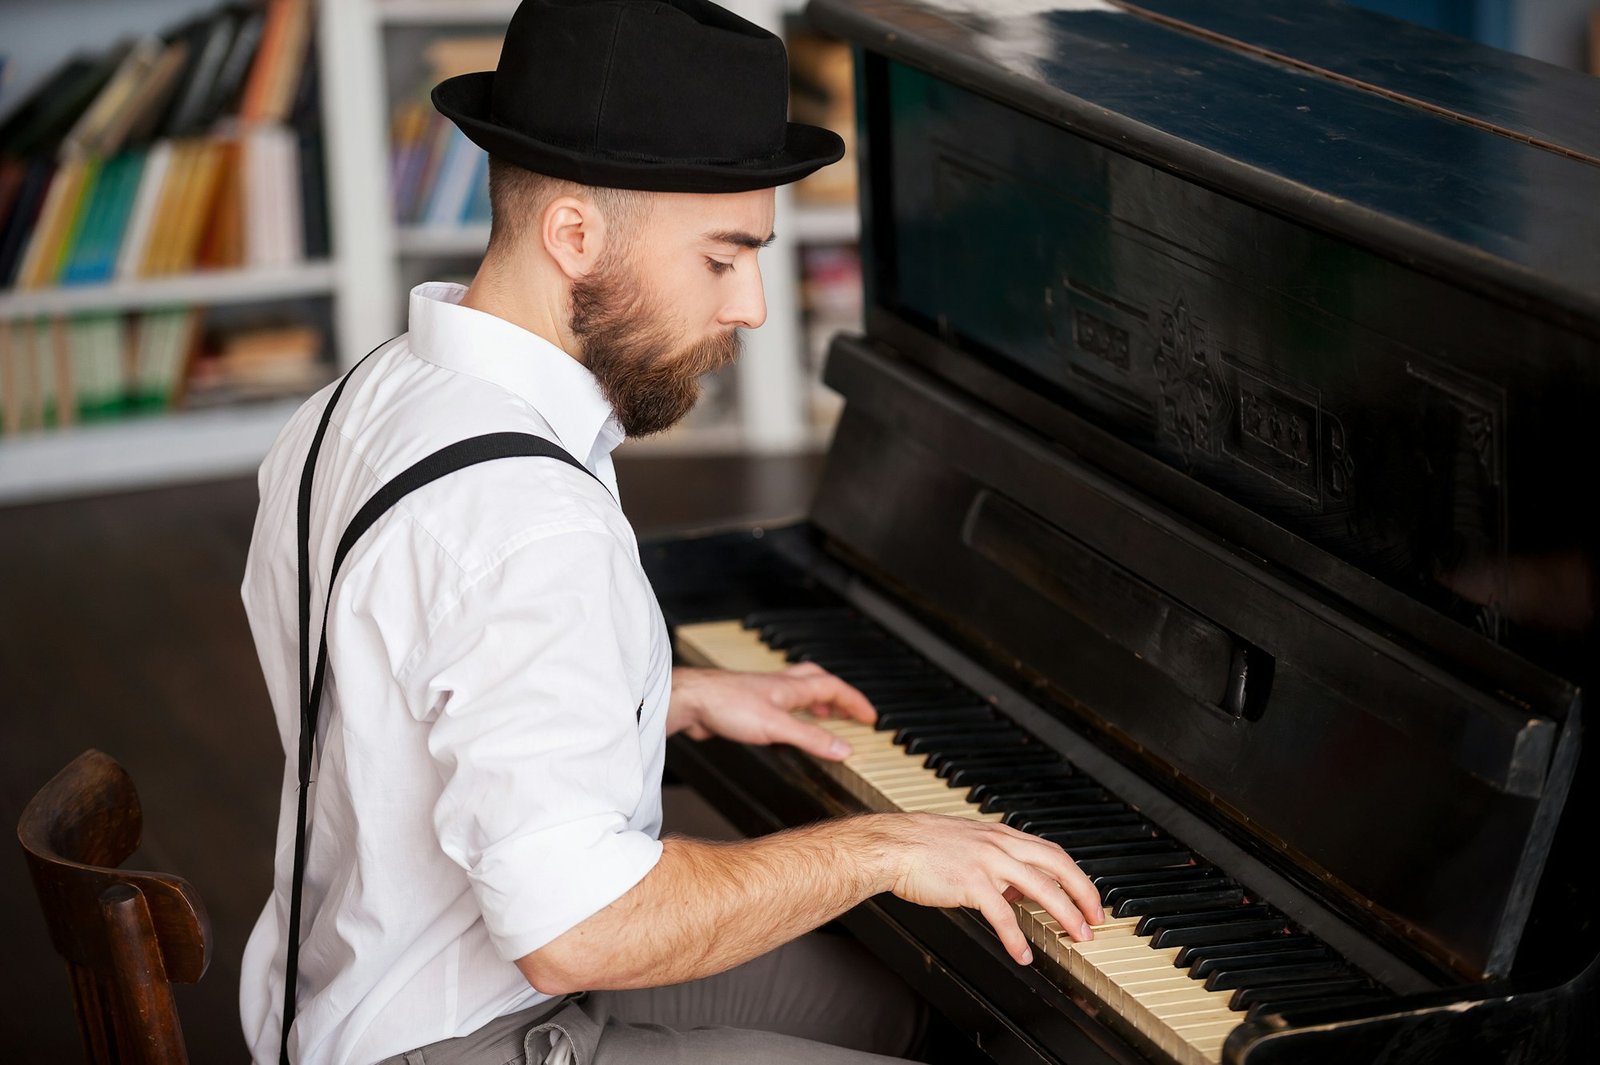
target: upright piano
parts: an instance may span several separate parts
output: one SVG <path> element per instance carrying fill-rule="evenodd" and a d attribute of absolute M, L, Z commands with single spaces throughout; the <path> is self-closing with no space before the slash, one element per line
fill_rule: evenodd
<path fill-rule="evenodd" d="M 1018 967 L 977 915 L 873 898 L 843 921 L 997 1063 L 1585 1063 L 1600 1060 L 1596 764 L 1582 737 L 1583 690 L 1595 680 L 1600 380 L 1600 81 L 1319 0 L 816 0 L 808 18 L 856 49 L 865 331 L 833 339 L 825 380 L 846 399 L 810 510 L 779 526 L 707 530 L 642 546 L 681 661 L 761 669 L 814 660 L 858 685 L 880 708 L 878 727 L 833 723 L 856 753 L 830 766 L 790 750 L 673 741 L 668 764 L 750 834 L 867 810 L 926 810 L 1005 822 L 1061 843 L 1098 883 L 1109 916 L 1091 944 L 1074 944 L 1030 901 L 1016 904 L 1037 961 Z"/>

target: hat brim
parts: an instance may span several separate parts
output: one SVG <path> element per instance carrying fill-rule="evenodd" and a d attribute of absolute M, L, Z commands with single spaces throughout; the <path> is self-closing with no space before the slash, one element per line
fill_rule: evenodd
<path fill-rule="evenodd" d="M 431 93 L 434 107 L 457 125 L 469 139 L 489 153 L 528 170 L 592 186 L 667 192 L 719 193 L 745 191 L 791 183 L 843 157 L 844 143 L 836 133 L 818 126 L 789 122 L 784 147 L 774 155 L 745 162 L 690 162 L 644 160 L 576 150 L 552 144 L 495 123 L 489 115 L 494 72 L 486 71 L 456 75 L 437 84 Z"/>

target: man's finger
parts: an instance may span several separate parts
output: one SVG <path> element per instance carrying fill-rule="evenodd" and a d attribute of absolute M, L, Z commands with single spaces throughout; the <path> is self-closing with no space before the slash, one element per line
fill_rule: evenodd
<path fill-rule="evenodd" d="M 871 703 L 860 691 L 832 674 L 823 672 L 815 675 L 791 677 L 788 701 L 791 707 L 800 707 L 815 704 L 826 704 L 838 711 L 842 711 L 842 716 L 869 724 L 876 722 L 876 712 Z"/>
<path fill-rule="evenodd" d="M 846 757 L 852 752 L 848 743 L 819 726 L 796 717 L 784 715 L 775 730 L 774 741 L 788 744 L 821 759 L 836 761 Z"/>
<path fill-rule="evenodd" d="M 993 928 L 1010 955 L 1021 965 L 1031 964 L 1032 951 L 1018 922 L 1015 912 L 999 892 L 994 892 L 986 895 L 980 902 L 979 911 Z"/>
<path fill-rule="evenodd" d="M 1088 876 L 1084 874 L 1067 853 L 1054 843 L 1001 826 L 996 827 L 1004 829 L 1008 840 L 1006 849 L 1011 856 L 1041 870 L 1059 884 L 1076 907 L 1091 924 L 1104 924 L 1105 914 L 1099 893 Z"/>

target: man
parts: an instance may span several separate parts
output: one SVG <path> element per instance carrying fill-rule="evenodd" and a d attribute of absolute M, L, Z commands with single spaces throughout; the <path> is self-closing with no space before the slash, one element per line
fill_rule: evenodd
<path fill-rule="evenodd" d="M 244 1029 L 257 1063 L 279 1056 L 284 986 L 293 988 L 285 1056 L 298 1063 L 579 1061 L 850 1062 L 906 1052 L 917 1032 L 917 1007 L 905 989 L 839 937 L 807 934 L 867 897 L 887 890 L 919 904 L 979 908 L 1020 964 L 1031 959 L 1007 899 L 1035 897 L 1078 939 L 1104 917 L 1091 885 L 1058 847 L 996 825 L 922 815 L 866 815 L 734 844 L 659 837 L 663 738 L 673 733 L 795 745 L 827 759 L 848 753 L 791 709 L 873 719 L 862 694 L 813 666 L 769 676 L 671 668 L 669 640 L 618 502 L 610 452 L 624 437 L 666 429 L 691 407 L 700 375 L 736 357 L 738 328 L 758 328 L 765 314 L 757 254 L 772 235 L 774 188 L 840 158 L 833 133 L 787 122 L 785 57 L 778 39 L 703 0 L 526 0 L 511 20 L 498 69 L 437 86 L 434 103 L 492 156 L 493 237 L 472 286 L 422 285 L 411 294 L 409 332 L 379 348 L 336 390 L 314 397 L 288 424 L 260 469 L 261 502 L 242 591 L 287 752 L 300 744 L 302 503 L 312 622 L 327 602 L 325 685 L 315 723 L 296 979 L 286 980 L 299 779 L 286 772 L 274 892 L 244 952 L 241 995 Z M 518 457 L 461 468 L 406 495 L 354 541 L 328 592 L 338 543 L 358 510 L 397 474 L 443 447 L 495 430 L 553 440 L 576 461 Z"/>

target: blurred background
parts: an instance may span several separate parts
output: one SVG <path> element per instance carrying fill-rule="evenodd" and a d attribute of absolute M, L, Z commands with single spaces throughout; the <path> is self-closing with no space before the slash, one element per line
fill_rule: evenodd
<path fill-rule="evenodd" d="M 188 877 L 210 909 L 215 939 L 211 971 L 178 999 L 194 1061 L 244 1060 L 236 1003 L 239 953 L 269 888 L 271 841 L 283 761 L 237 594 L 256 504 L 253 469 L 296 405 L 379 342 L 404 330 L 405 292 L 423 279 L 468 280 L 488 238 L 485 156 L 430 107 L 427 90 L 452 73 L 493 68 L 512 0 L 0 0 L 0 671 L 5 693 L 0 809 L 13 825 L 33 791 L 86 746 L 104 749 L 128 767 L 144 798 L 146 838 L 135 863 Z M 724 5 L 784 35 L 789 45 L 793 117 L 835 129 L 847 142 L 846 160 L 778 193 L 777 241 L 762 257 L 770 315 L 738 364 L 709 378 L 697 411 L 667 434 L 625 444 L 617 457 L 624 505 L 642 537 L 803 516 L 839 407 L 819 377 L 828 336 L 860 327 L 861 298 L 850 51 L 807 25 L 800 0 L 723 0 Z M 69 1061 L 80 1055 L 65 976 L 48 944 L 18 851 L 0 857 L 0 927 L 15 950 L 0 982 L 1 1020 L 9 1061 Z M 1594 0 L 1362 0 L 1359 5 L 1570 68 L 1600 70 L 1600 20 Z M 668 819 L 685 831 L 722 832 L 688 795 L 674 793 Z"/>

